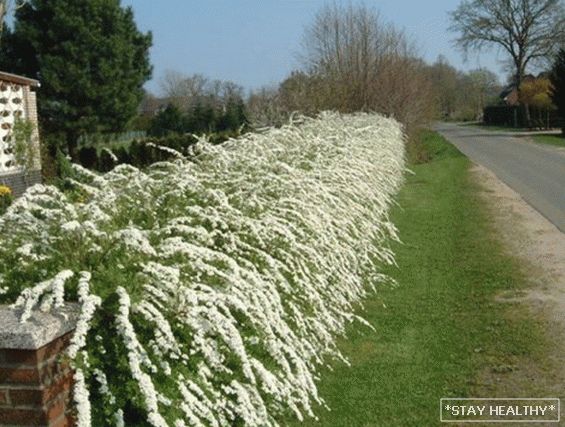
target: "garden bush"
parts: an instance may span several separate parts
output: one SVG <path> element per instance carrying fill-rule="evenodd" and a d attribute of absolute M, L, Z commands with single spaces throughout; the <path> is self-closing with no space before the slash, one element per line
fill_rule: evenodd
<path fill-rule="evenodd" d="M 301 118 L 288 125 L 217 145 L 201 140 L 191 148 L 190 160 L 166 148 L 176 159 L 158 163 L 143 171 L 124 164 L 103 175 L 76 166 L 71 197 L 54 187 L 38 185 L 28 190 L 0 219 L 0 302 L 14 304 L 24 322 L 37 310 L 49 311 L 70 301 L 80 302 L 80 318 L 67 354 L 76 371 L 73 394 L 78 425 L 179 426 L 271 426 L 292 414 L 298 418 L 313 417 L 315 405 L 323 402 L 316 389 L 318 367 L 332 359 L 344 360 L 335 344 L 349 322 L 364 320 L 354 313 L 359 302 L 388 279 L 378 271 L 383 264 L 395 262 L 387 243 L 398 236 L 387 214 L 402 180 L 405 165 L 402 129 L 394 120 L 370 114 L 343 115 L 324 113 L 315 119 Z"/>
<path fill-rule="evenodd" d="M 0 185 L 0 215 L 4 214 L 4 213 L 11 204 L 13 200 L 12 193 L 11 189 L 9 187 L 2 185 Z"/>

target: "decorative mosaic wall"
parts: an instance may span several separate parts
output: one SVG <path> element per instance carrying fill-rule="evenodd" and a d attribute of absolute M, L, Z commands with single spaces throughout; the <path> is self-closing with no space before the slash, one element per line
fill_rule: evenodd
<path fill-rule="evenodd" d="M 8 82 L 0 81 L 0 173 L 15 171 L 22 169 L 15 162 L 12 144 L 12 129 L 17 118 L 26 118 L 25 92 L 23 85 Z"/>

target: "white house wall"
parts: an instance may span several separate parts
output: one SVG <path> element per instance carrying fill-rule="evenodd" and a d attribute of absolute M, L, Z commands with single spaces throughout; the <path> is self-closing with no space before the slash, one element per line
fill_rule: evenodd
<path fill-rule="evenodd" d="M 2 81 L 0 84 L 0 174 L 5 173 L 9 173 L 21 170 L 21 167 L 16 164 L 13 152 L 12 139 L 12 133 L 13 127 L 17 118 L 27 119 L 26 114 L 24 90 L 22 85 Z"/>

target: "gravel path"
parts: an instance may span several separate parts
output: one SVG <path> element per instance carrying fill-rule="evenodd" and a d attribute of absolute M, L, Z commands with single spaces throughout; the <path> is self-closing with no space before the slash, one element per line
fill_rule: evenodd
<path fill-rule="evenodd" d="M 499 294 L 496 303 L 512 305 L 514 313 L 529 312 L 544 326 L 547 343 L 545 348 L 541 349 L 545 363 L 517 357 L 517 364 L 510 372 L 493 374 L 490 370 L 481 377 L 481 391 L 488 396 L 494 395 L 508 397 L 524 397 L 524 390 L 537 390 L 540 395 L 565 399 L 565 308 L 565 235 L 535 209 L 530 206 L 518 193 L 505 184 L 486 168 L 476 165 L 472 171 L 473 176 L 480 184 L 483 190 L 482 195 L 493 222 L 494 227 L 509 253 L 519 259 L 523 271 L 527 274 L 529 286 L 522 291 Z"/>

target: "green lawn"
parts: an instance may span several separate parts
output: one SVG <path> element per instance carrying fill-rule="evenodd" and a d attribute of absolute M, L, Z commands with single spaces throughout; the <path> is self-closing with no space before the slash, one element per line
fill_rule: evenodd
<path fill-rule="evenodd" d="M 556 146 L 565 147 L 565 138 L 560 135 L 556 135 L 548 134 L 546 135 L 537 135 L 533 136 L 534 141 L 538 143 L 546 144 Z"/>
<path fill-rule="evenodd" d="M 394 222 L 398 226 L 403 243 L 395 246 L 399 268 L 388 268 L 386 272 L 397 280 L 399 287 L 381 289 L 379 294 L 367 301 L 362 316 L 376 328 L 376 333 L 357 324 L 351 326 L 348 338 L 341 341 L 340 346 L 351 362 L 351 368 L 336 362 L 332 370 L 322 369 L 319 390 L 332 411 L 319 408 L 320 422 L 309 421 L 301 425 L 330 426 L 430 426 L 439 424 L 439 399 L 446 396 L 461 397 L 473 395 L 474 383 L 481 372 L 509 364 L 515 356 L 536 358 L 543 344 L 538 325 L 526 315 L 516 315 L 509 312 L 508 305 L 495 304 L 492 299 L 498 292 L 521 288 L 524 283 L 514 261 L 503 254 L 479 199 L 477 186 L 470 180 L 469 170 L 470 162 L 454 148 L 433 132 L 423 134 L 423 141 L 432 158 L 429 163 L 412 166 L 415 176 L 408 176 L 407 182 L 398 199 L 400 205 L 392 214 Z"/>

